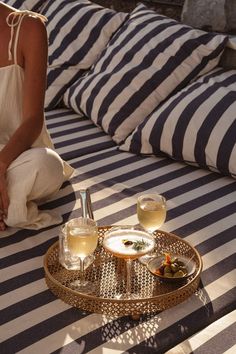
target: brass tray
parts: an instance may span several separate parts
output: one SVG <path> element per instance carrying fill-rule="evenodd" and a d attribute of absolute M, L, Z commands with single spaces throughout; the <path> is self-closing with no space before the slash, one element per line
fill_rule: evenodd
<path fill-rule="evenodd" d="M 91 312 L 105 314 L 113 316 L 120 316 L 131 315 L 135 318 L 141 314 L 152 313 L 163 310 L 176 305 L 191 296 L 198 289 L 202 267 L 202 261 L 200 256 L 196 249 L 176 235 L 162 231 L 155 231 L 154 234 L 156 241 L 156 253 L 165 252 L 186 256 L 193 259 L 196 264 L 196 269 L 193 275 L 183 282 L 177 283 L 170 283 L 162 282 L 155 276 L 150 273 L 146 267 L 137 260 L 133 261 L 132 277 L 132 290 L 138 297 L 134 299 L 117 299 L 116 294 L 125 293 L 126 280 L 125 273 L 125 264 L 123 260 L 113 256 L 103 248 L 102 243 L 105 232 L 109 230 L 112 226 L 104 226 L 98 228 L 99 237 L 98 246 L 95 252 L 95 261 L 85 270 L 85 277 L 94 283 L 94 294 L 81 293 L 71 288 L 69 285 L 79 278 L 79 271 L 66 270 L 59 262 L 59 247 L 58 242 L 54 243 L 48 250 L 44 258 L 44 266 L 46 283 L 50 290 L 59 298 L 69 305 Z"/>

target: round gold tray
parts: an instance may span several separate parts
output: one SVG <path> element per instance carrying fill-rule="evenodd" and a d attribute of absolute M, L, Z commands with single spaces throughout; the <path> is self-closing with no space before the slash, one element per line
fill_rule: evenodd
<path fill-rule="evenodd" d="M 132 292 L 136 294 L 136 298 L 124 300 L 116 298 L 117 294 L 125 294 L 126 284 L 125 261 L 113 256 L 102 247 L 102 243 L 105 232 L 109 230 L 112 226 L 104 226 L 98 228 L 99 237 L 98 246 L 95 252 L 95 261 L 86 269 L 85 274 L 86 279 L 92 281 L 94 285 L 94 290 L 93 294 L 81 293 L 72 289 L 70 284 L 80 277 L 79 271 L 66 270 L 59 262 L 59 246 L 58 242 L 54 243 L 48 250 L 44 258 L 44 266 L 46 283 L 51 291 L 58 297 L 69 305 L 91 312 L 100 313 L 115 316 L 119 316 L 130 315 L 134 316 L 146 313 L 151 313 L 163 310 L 176 305 L 191 296 L 198 288 L 200 279 L 200 275 L 202 268 L 202 261 L 200 256 L 196 249 L 176 235 L 162 231 L 155 231 L 154 234 L 156 241 L 156 253 L 166 252 L 186 256 L 193 259 L 196 264 L 196 269 L 193 275 L 183 282 L 171 283 L 163 282 L 149 272 L 147 268 L 137 260 L 133 261 L 132 276 Z"/>

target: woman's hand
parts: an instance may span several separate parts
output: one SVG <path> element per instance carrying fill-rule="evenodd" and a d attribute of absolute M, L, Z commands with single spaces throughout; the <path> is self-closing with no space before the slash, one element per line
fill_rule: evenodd
<path fill-rule="evenodd" d="M 4 222 L 4 218 L 7 217 L 8 208 L 9 204 L 9 199 L 7 189 L 6 173 L 5 172 L 0 166 L 0 231 L 1 231 L 5 230 L 6 226 Z"/>

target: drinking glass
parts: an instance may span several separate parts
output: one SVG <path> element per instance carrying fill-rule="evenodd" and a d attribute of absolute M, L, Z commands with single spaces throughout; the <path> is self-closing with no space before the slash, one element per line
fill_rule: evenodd
<path fill-rule="evenodd" d="M 166 218 L 166 199 L 161 195 L 157 193 L 150 193 L 148 194 L 144 194 L 139 196 L 137 202 L 137 214 L 140 225 L 148 232 L 152 233 L 156 230 L 160 228 L 164 223 Z M 149 253 L 139 259 L 142 263 L 146 264 L 153 255 Z"/>
<path fill-rule="evenodd" d="M 61 264 L 65 266 L 68 269 L 80 269 L 80 279 L 77 280 L 70 284 L 73 288 L 79 291 L 83 291 L 88 292 L 92 289 L 92 284 L 88 281 L 85 280 L 84 268 L 86 258 L 88 263 L 91 256 L 95 250 L 97 246 L 98 240 L 97 225 L 94 220 L 89 218 L 80 217 L 73 219 L 66 223 L 60 235 L 60 256 L 59 256 Z"/>
<path fill-rule="evenodd" d="M 119 227 L 115 227 L 108 231 L 105 235 L 103 241 L 103 247 L 115 256 L 119 258 L 124 258 L 126 265 L 126 294 L 118 294 L 116 298 L 123 299 L 135 299 L 136 295 L 132 291 L 132 286 L 131 282 L 132 278 L 132 261 L 149 252 L 155 247 L 155 242 L 154 238 L 151 234 L 144 231 L 139 228 L 132 226 L 123 226 Z"/>

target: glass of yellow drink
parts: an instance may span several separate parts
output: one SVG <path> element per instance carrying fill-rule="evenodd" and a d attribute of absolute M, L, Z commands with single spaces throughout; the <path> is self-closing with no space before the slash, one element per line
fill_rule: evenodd
<path fill-rule="evenodd" d="M 143 229 L 148 232 L 152 233 L 156 230 L 160 229 L 164 223 L 166 218 L 167 209 L 166 208 L 166 199 L 161 195 L 157 193 L 151 193 L 147 194 L 139 195 L 137 202 L 137 215 L 139 223 Z M 140 261 L 144 264 L 148 262 L 153 255 L 149 253 L 142 257 L 140 257 Z"/>
<path fill-rule="evenodd" d="M 95 250 L 97 246 L 98 241 L 97 224 L 94 220 L 89 218 L 80 217 L 78 218 L 72 219 L 65 224 L 60 235 L 60 252 L 59 256 L 60 262 L 66 269 L 73 270 L 80 270 L 80 279 L 76 280 L 72 285 L 78 290 L 82 290 L 82 288 L 86 288 L 86 291 L 89 290 L 89 286 L 88 281 L 85 281 L 84 272 L 84 268 L 91 263 L 91 257 Z"/>
<path fill-rule="evenodd" d="M 166 217 L 166 201 L 164 197 L 163 196 L 156 193 L 151 193 L 153 194 L 145 194 L 138 197 L 137 206 L 137 213 L 139 222 L 142 227 L 146 230 L 150 232 L 152 232 L 158 229 L 164 224 Z"/>

